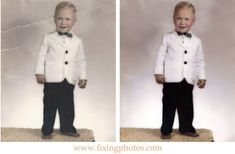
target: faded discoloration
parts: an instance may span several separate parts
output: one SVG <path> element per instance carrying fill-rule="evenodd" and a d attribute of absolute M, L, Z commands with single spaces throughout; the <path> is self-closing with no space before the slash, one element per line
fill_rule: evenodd
<path fill-rule="evenodd" d="M 40 142 L 48 141 L 59 142 L 67 142 L 65 141 L 72 142 L 94 142 L 95 140 L 94 135 L 92 130 L 86 129 L 79 129 L 76 131 L 80 133 L 80 137 L 71 137 L 63 135 L 62 135 L 58 129 L 54 130 L 53 134 L 52 135 L 52 139 L 50 139 L 46 140 L 41 138 L 41 133 L 40 129 L 21 128 L 1 128 L 1 141 L 6 142 L 35 142 L 33 141 Z"/>

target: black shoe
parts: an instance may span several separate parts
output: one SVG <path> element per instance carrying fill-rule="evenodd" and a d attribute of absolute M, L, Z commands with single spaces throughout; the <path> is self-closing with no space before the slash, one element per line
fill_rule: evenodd
<path fill-rule="evenodd" d="M 161 139 L 171 139 L 171 134 L 166 134 L 168 135 L 161 134 Z"/>
<path fill-rule="evenodd" d="M 49 135 L 42 134 L 41 138 L 44 139 L 52 139 L 52 135 L 51 134 L 47 134 Z"/>
<path fill-rule="evenodd" d="M 194 132 L 182 132 L 179 134 L 192 137 L 199 137 L 199 134 L 196 132 L 192 133 Z"/>
<path fill-rule="evenodd" d="M 75 137 L 79 137 L 81 135 L 79 133 L 75 132 L 76 133 L 70 132 L 61 132 L 61 134 L 68 136 Z"/>

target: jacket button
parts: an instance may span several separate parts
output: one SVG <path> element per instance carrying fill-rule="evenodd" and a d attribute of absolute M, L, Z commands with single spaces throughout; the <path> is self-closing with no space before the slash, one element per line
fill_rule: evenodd
<path fill-rule="evenodd" d="M 65 53 L 68 54 L 68 51 L 66 49 Z"/>
<path fill-rule="evenodd" d="M 65 62 L 66 66 L 68 63 L 66 60 Z"/>
<path fill-rule="evenodd" d="M 184 53 L 187 54 L 187 53 L 186 49 Z"/>
<path fill-rule="evenodd" d="M 187 64 L 187 61 L 184 61 L 184 64 Z"/>

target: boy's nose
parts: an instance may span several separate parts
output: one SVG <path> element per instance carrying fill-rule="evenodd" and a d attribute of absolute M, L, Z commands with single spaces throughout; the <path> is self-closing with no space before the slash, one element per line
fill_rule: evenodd
<path fill-rule="evenodd" d="M 62 19 L 61 22 L 61 24 L 66 24 L 67 23 L 66 19 Z"/>
<path fill-rule="evenodd" d="M 180 25 L 182 25 L 186 22 L 183 20 L 182 20 L 180 21 Z"/>
<path fill-rule="evenodd" d="M 61 22 L 63 25 L 65 22 L 65 20 L 63 18 Z"/>

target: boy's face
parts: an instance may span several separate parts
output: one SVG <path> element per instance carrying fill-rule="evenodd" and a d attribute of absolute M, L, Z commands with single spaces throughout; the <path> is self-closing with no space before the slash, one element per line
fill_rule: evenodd
<path fill-rule="evenodd" d="M 175 31 L 176 30 L 178 32 L 185 33 L 183 32 L 188 32 L 191 28 L 195 20 L 195 16 L 192 11 L 192 9 L 188 8 L 181 8 L 183 9 L 179 9 L 174 16 Z"/>
<path fill-rule="evenodd" d="M 72 11 L 74 10 L 67 8 L 63 8 L 65 9 L 60 9 L 57 14 L 54 20 L 55 22 L 56 27 L 57 31 L 59 31 L 63 33 L 68 32 L 70 31 L 76 20 L 76 14 Z"/>

